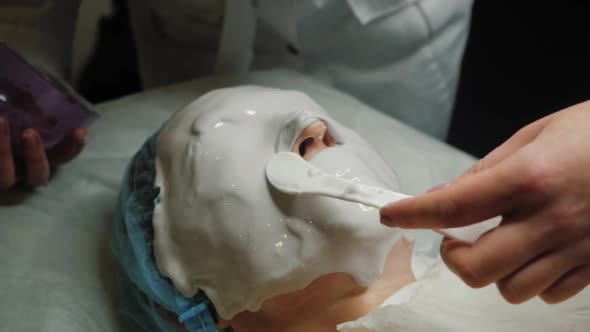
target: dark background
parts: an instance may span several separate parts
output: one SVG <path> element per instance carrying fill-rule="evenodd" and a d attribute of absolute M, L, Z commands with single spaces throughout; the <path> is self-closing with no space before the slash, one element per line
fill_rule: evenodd
<path fill-rule="evenodd" d="M 590 99 L 590 1 L 505 1 L 475 0 L 471 29 L 463 64 L 453 119 L 448 139 L 449 143 L 472 154 L 481 157 L 503 142 L 520 128 L 546 115 L 573 104 Z M 92 58 L 79 83 L 80 92 L 91 101 L 98 102 L 114 98 L 141 90 L 125 1 L 114 0 L 115 16 L 102 19 L 100 29 L 98 53 Z M 118 52 L 104 52 L 114 49 Z"/>
<path fill-rule="evenodd" d="M 507 139 L 520 128 L 546 115 L 576 103 L 590 99 L 590 1 L 496 1 L 476 0 L 472 20 L 471 30 L 465 55 L 455 109 L 448 142 L 457 147 L 480 157 L 487 153 Z"/>

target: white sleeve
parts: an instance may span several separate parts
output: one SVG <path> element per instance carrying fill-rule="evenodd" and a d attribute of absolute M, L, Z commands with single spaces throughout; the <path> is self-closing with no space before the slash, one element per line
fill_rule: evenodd
<path fill-rule="evenodd" d="M 61 0 L 57 1 L 43 0 L 5 0 L 0 2 L 0 40 L 19 52 L 34 64 L 58 78 L 67 80 L 70 74 L 72 59 L 72 46 L 74 33 L 76 25 L 80 0 Z"/>

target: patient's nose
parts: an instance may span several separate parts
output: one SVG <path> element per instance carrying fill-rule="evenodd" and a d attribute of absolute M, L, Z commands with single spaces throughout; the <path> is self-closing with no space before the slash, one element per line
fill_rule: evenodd
<path fill-rule="evenodd" d="M 310 159 L 315 155 L 325 149 L 334 146 L 334 139 L 329 133 L 326 123 L 319 121 L 304 129 L 294 143 L 291 151 L 300 155 L 306 160 Z"/>

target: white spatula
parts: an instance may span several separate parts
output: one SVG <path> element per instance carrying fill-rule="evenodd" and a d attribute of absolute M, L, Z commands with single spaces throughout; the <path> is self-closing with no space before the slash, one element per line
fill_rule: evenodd
<path fill-rule="evenodd" d="M 388 204 L 403 199 L 413 197 L 404 194 L 377 187 L 362 184 L 326 173 L 312 165 L 295 153 L 287 152 L 280 152 L 269 161 L 266 167 L 266 176 L 270 183 L 279 191 L 293 195 L 320 195 L 361 204 L 379 209 Z M 496 217 L 485 221 L 464 227 L 443 229 L 438 229 L 434 231 L 451 238 L 473 243 L 486 232 L 498 226 L 501 221 L 501 217 Z"/>

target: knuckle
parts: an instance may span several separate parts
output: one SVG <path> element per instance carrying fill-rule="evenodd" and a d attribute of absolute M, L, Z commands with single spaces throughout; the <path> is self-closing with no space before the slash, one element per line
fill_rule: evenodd
<path fill-rule="evenodd" d="M 585 216 L 585 214 L 581 214 L 578 208 L 574 205 L 567 203 L 561 203 L 547 208 L 540 220 L 540 226 L 537 230 L 540 241 L 554 240 L 559 242 L 576 236 L 580 231 L 584 232 L 584 225 L 580 221 L 586 218 L 580 218 L 580 215 Z"/>
<path fill-rule="evenodd" d="M 552 209 L 549 213 L 548 223 L 550 224 L 548 228 L 550 233 L 556 234 L 560 234 L 558 232 L 565 232 L 574 230 L 576 227 L 576 216 L 574 211 L 575 210 L 568 206 L 559 206 Z"/>
<path fill-rule="evenodd" d="M 526 125 L 516 132 L 515 136 L 528 136 L 538 131 L 536 122 L 534 122 Z"/>
<path fill-rule="evenodd" d="M 478 173 L 485 169 L 486 169 L 486 167 L 487 163 L 485 158 L 482 158 L 473 165 L 467 170 L 466 174 L 473 175 Z"/>
<path fill-rule="evenodd" d="M 537 163 L 530 162 L 522 166 L 524 168 L 521 173 L 523 176 L 521 182 L 520 180 L 519 192 L 524 194 L 531 195 L 536 198 L 546 199 L 554 195 L 559 185 L 561 177 L 555 167 L 550 165 L 545 165 L 541 162 Z"/>

